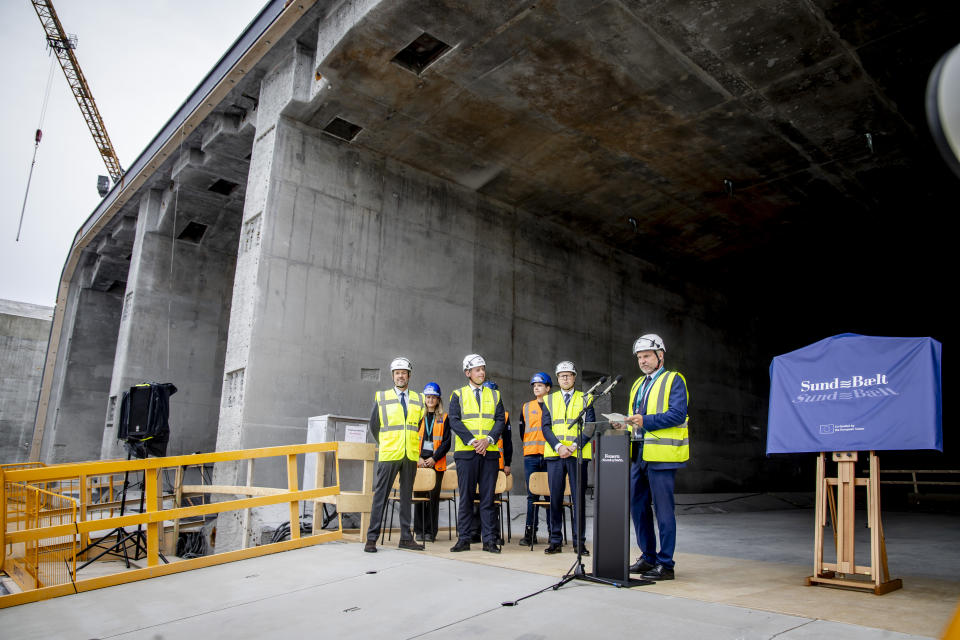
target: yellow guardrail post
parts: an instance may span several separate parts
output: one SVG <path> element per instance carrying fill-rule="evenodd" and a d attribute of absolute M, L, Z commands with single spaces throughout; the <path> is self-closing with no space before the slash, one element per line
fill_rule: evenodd
<path fill-rule="evenodd" d="M 290 540 L 296 540 L 300 538 L 300 526 L 299 501 L 292 501 L 289 503 L 290 523 Z M 298 490 L 297 475 L 297 458 L 296 454 L 288 454 L 287 461 L 288 491 L 293 492 Z"/>
<path fill-rule="evenodd" d="M 4 569 L 6 562 L 6 542 L 5 538 L 8 501 L 4 469 L 0 468 L 0 570 Z"/>
<path fill-rule="evenodd" d="M 149 469 L 144 471 L 145 491 L 145 509 L 147 513 L 152 513 L 157 511 L 158 497 L 158 476 L 161 469 Z M 155 566 L 159 564 L 159 531 L 163 521 L 159 522 L 149 522 L 147 525 L 147 556 L 148 566 Z"/>

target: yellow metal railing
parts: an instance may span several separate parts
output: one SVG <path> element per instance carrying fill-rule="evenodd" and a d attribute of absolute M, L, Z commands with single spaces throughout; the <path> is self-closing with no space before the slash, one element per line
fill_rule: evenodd
<path fill-rule="evenodd" d="M 301 537 L 299 526 L 302 502 L 327 502 L 340 494 L 340 457 L 373 460 L 372 452 L 356 452 L 362 445 L 331 442 L 132 460 L 115 460 L 51 466 L 0 466 L 0 498 L 6 507 L 0 509 L 0 565 L 24 591 L 0 597 L 0 608 L 297 548 L 342 538 L 342 524 L 334 531 L 317 531 Z M 161 538 L 168 525 L 176 529 L 182 519 L 234 511 L 246 514 L 249 509 L 285 504 L 291 525 L 289 540 L 192 558 L 161 564 Z M 207 486 L 206 493 L 218 494 L 218 501 L 181 507 L 184 489 L 196 489 L 183 483 L 184 469 L 198 465 L 246 462 L 265 459 L 285 466 L 285 487 Z M 118 537 L 134 530 L 143 530 L 146 566 L 88 578 L 81 569 L 98 552 L 96 547 L 83 551 L 105 533 L 117 531 Z M 301 490 L 298 485 L 298 457 L 317 453 L 319 470 L 325 457 L 331 456 L 335 466 L 334 485 L 323 487 L 322 473 L 304 483 L 315 488 Z M 125 473 L 142 478 L 142 497 L 125 496 L 126 513 L 119 515 L 122 478 Z M 164 496 L 164 470 L 175 472 L 173 493 Z M 130 506 L 143 502 L 143 512 Z"/>

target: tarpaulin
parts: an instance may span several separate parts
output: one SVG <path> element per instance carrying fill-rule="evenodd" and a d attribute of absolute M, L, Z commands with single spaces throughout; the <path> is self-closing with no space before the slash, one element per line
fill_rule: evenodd
<path fill-rule="evenodd" d="M 841 334 L 774 358 L 770 366 L 771 385 L 768 420 L 767 453 L 842 451 L 942 449 L 941 343 L 931 338 L 897 338 Z"/>

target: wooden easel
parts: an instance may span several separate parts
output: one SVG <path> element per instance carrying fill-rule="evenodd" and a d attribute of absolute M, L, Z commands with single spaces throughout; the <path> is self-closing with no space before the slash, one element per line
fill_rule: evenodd
<path fill-rule="evenodd" d="M 879 464 L 875 452 L 871 451 L 868 478 L 855 478 L 856 452 L 832 452 L 832 461 L 837 462 L 837 477 L 826 477 L 826 460 L 824 451 L 819 454 L 817 462 L 816 511 L 814 574 L 805 580 L 808 586 L 817 584 L 868 590 L 879 596 L 902 587 L 902 579 L 890 579 L 880 513 Z M 871 537 L 871 561 L 869 566 L 855 564 L 854 542 L 855 524 L 855 488 L 864 485 L 867 489 L 867 514 Z M 836 551 L 836 563 L 824 563 L 824 539 L 823 530 L 827 523 L 827 508 L 833 528 Z M 836 485 L 836 499 L 833 489 Z"/>

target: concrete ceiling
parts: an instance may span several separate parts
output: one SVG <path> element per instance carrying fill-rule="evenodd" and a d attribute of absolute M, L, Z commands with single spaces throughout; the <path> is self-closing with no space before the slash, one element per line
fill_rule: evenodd
<path fill-rule="evenodd" d="M 811 247 L 845 246 L 852 260 L 870 259 L 879 236 L 858 230 L 902 222 L 903 207 L 933 213 L 943 209 L 958 184 L 943 165 L 929 138 L 923 112 L 925 82 L 934 62 L 959 40 L 957 3 L 814 0 L 571 0 L 515 1 L 395 0 L 378 4 L 331 52 L 316 71 L 331 85 L 325 102 L 305 120 L 321 129 L 338 116 L 364 128 L 352 143 L 449 179 L 501 201 L 600 234 L 605 241 L 691 273 L 728 274 L 770 259 L 811 258 Z M 391 61 L 397 53 L 425 32 L 453 47 L 419 75 Z"/>

